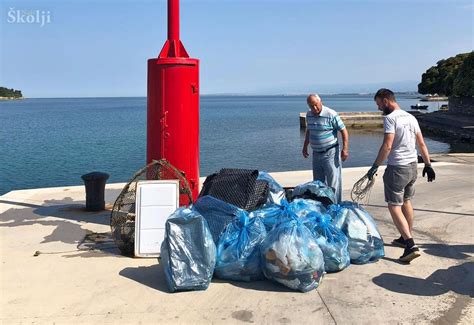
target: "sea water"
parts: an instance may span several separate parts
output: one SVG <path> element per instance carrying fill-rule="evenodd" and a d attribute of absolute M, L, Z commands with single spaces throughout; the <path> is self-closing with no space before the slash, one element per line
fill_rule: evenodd
<path fill-rule="evenodd" d="M 0 195 L 15 189 L 76 185 L 84 184 L 79 176 L 92 171 L 102 171 L 110 174 L 109 182 L 125 182 L 146 163 L 146 97 L 130 98 L 79 98 L 29 99 L 0 102 Z M 306 96 L 202 96 L 200 104 L 200 174 L 205 176 L 224 167 L 247 168 L 272 171 L 311 170 L 311 158 L 304 159 L 301 154 L 304 135 L 299 126 L 299 113 L 307 110 Z M 365 133 L 350 131 L 350 156 L 342 167 L 370 166 L 375 158 L 384 134 L 379 132 Z M 340 112 L 377 111 L 371 95 L 333 95 L 322 97 L 324 104 Z M 427 139 L 427 144 L 430 152 L 449 152 L 450 144 Z M 398 97 L 401 108 L 408 109 L 419 101 L 416 96 Z M 437 109 L 437 103 L 430 103 L 430 109 Z"/>

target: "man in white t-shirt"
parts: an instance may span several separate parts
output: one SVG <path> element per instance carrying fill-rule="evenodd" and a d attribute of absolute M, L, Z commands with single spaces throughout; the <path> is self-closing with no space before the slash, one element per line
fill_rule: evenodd
<path fill-rule="evenodd" d="M 384 116 L 384 140 L 377 157 L 367 176 L 371 180 L 381 164 L 388 158 L 387 167 L 383 176 L 385 197 L 393 221 L 402 236 L 391 243 L 405 248 L 400 260 L 408 263 L 415 258 L 420 256 L 419 248 L 415 245 L 412 235 L 414 214 L 411 200 L 416 192 L 414 186 L 417 176 L 417 165 L 418 159 L 416 147 L 417 144 L 425 165 L 422 174 L 423 178 L 427 173 L 428 182 L 435 180 L 435 173 L 430 163 L 429 153 L 424 141 L 418 122 L 415 117 L 400 108 L 392 91 L 382 88 L 374 96 L 378 109 L 382 111 Z"/>

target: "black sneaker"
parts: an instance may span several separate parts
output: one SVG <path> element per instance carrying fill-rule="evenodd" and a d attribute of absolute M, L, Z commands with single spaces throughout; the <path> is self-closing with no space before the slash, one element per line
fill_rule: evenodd
<path fill-rule="evenodd" d="M 403 248 L 407 247 L 406 246 L 406 242 L 405 240 L 401 235 L 398 239 L 394 239 L 392 242 L 393 245 L 396 246 Z"/>
<path fill-rule="evenodd" d="M 420 256 L 421 254 L 417 246 L 416 245 L 409 248 L 405 248 L 403 255 L 399 258 L 401 262 L 409 263 L 414 259 Z"/>

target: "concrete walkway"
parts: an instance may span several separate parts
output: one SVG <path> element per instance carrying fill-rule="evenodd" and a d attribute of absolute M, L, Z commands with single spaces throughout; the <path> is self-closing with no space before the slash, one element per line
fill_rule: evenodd
<path fill-rule="evenodd" d="M 339 273 L 326 275 L 320 288 L 307 293 L 293 292 L 269 281 L 243 283 L 214 280 L 207 291 L 168 294 L 162 270 L 156 259 L 133 259 L 120 256 L 110 238 L 109 212 L 93 213 L 84 212 L 84 193 L 83 186 L 14 191 L 0 197 L 0 242 L 1 256 L 0 319 L 3 324 L 18 323 L 190 323 L 315 323 L 319 324 L 380 323 L 411 323 L 474 324 L 474 199 L 473 156 L 450 157 L 458 162 L 441 162 L 433 164 L 438 177 L 434 183 L 427 183 L 421 176 L 421 166 L 414 205 L 416 209 L 415 226 L 416 240 L 424 254 L 409 265 L 398 264 L 397 259 L 403 251 L 389 244 L 398 235 L 384 204 L 381 168 L 367 208 L 375 218 L 386 243 L 386 258 L 373 264 L 353 265 Z M 274 177 L 285 186 L 291 186 L 311 179 L 310 171 L 275 173 Z M 352 184 L 366 172 L 367 168 L 344 169 L 344 196 L 348 199 Z M 113 203 L 124 184 L 109 184 L 106 193 L 107 204 Z"/>

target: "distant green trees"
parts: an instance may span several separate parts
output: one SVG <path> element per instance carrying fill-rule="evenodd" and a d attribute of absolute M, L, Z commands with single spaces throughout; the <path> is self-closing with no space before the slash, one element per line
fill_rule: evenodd
<path fill-rule="evenodd" d="M 472 60 L 473 52 L 469 53 L 462 53 L 444 60 L 438 61 L 436 66 L 432 66 L 422 75 L 422 79 L 418 86 L 418 92 L 422 94 L 436 94 L 449 96 L 453 95 L 460 96 L 474 96 L 472 89 L 470 93 L 464 93 L 464 90 L 469 88 L 469 84 L 472 83 L 472 68 L 473 70 Z M 468 57 L 471 57 L 470 64 L 464 68 L 461 76 L 460 77 L 461 67 Z M 454 87 L 455 83 L 457 87 L 455 92 Z M 471 80 L 465 80 L 470 76 Z"/>
<path fill-rule="evenodd" d="M 22 94 L 23 93 L 19 90 L 9 89 L 4 87 L 0 87 L 0 97 L 8 97 L 19 98 L 23 97 Z"/>
<path fill-rule="evenodd" d="M 466 58 L 463 63 L 460 67 L 457 77 L 454 81 L 453 86 L 453 94 L 456 96 L 461 96 L 474 97 L 474 52 L 471 52 Z"/>

